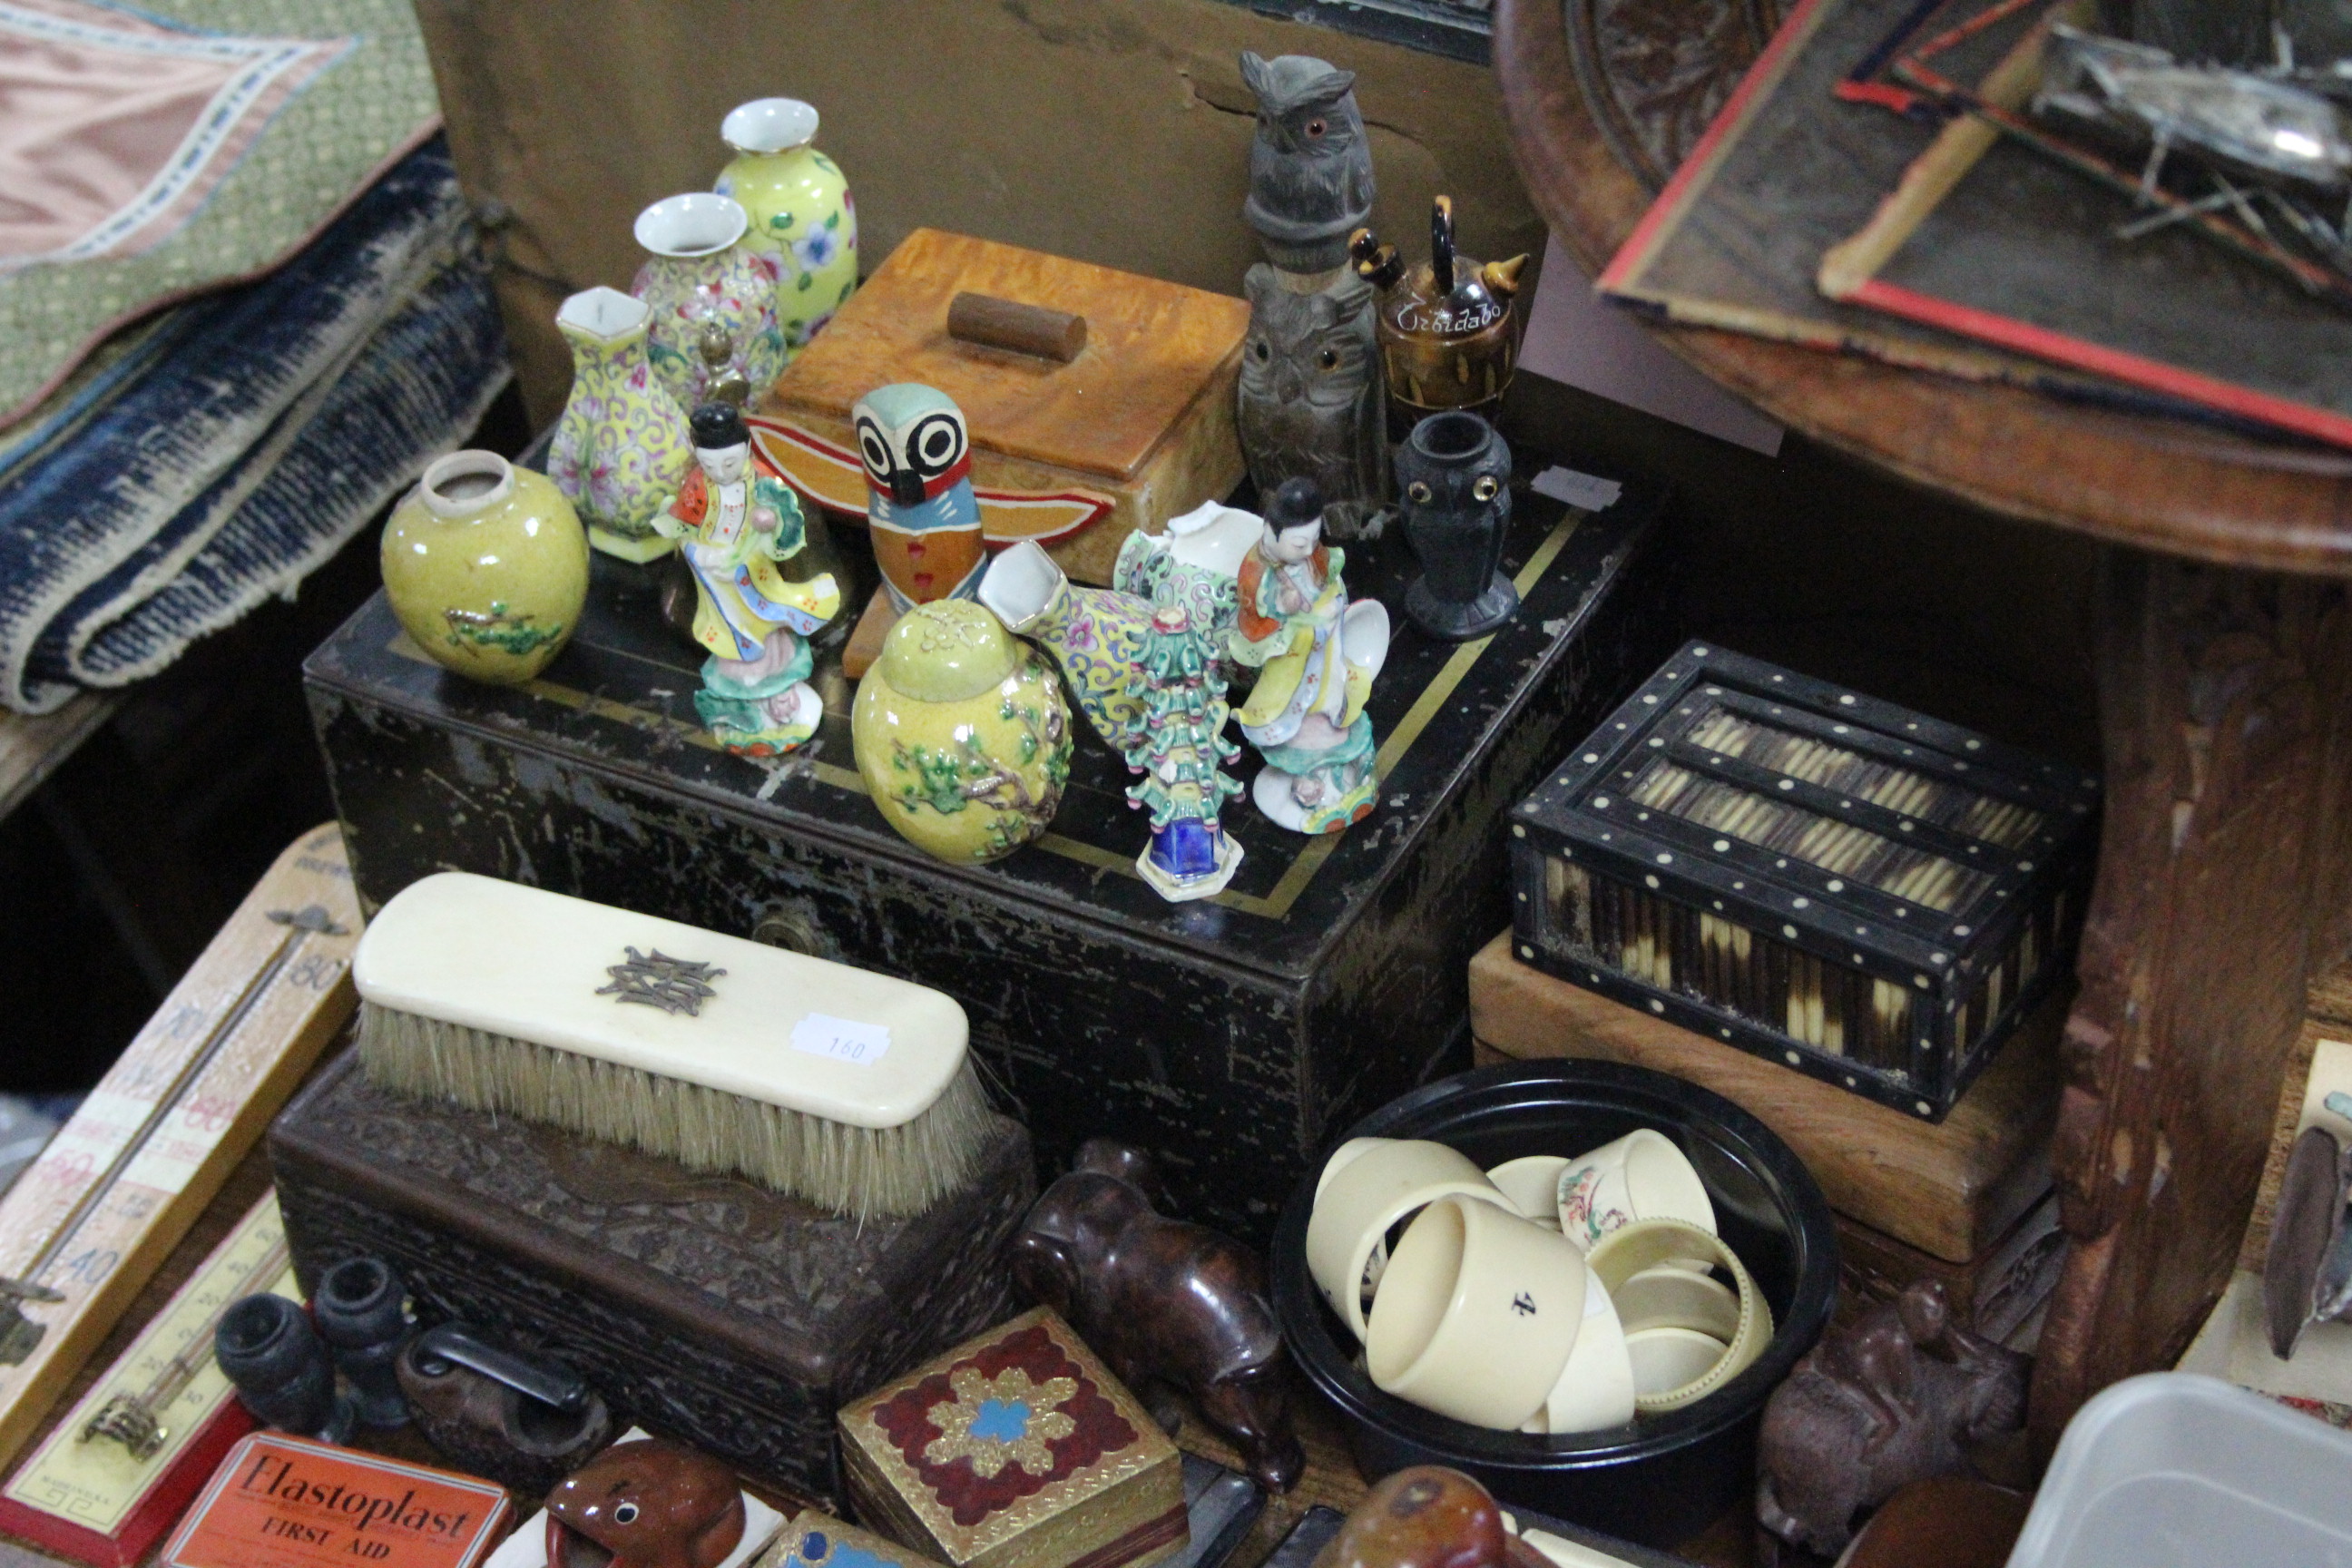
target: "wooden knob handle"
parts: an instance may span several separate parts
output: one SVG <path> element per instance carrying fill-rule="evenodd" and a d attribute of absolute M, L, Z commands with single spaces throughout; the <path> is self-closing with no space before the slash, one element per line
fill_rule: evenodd
<path fill-rule="evenodd" d="M 1086 345 L 1087 325 L 1083 316 L 971 292 L 959 292 L 952 300 L 948 315 L 948 332 L 954 340 L 1069 363 L 1076 359 Z"/>

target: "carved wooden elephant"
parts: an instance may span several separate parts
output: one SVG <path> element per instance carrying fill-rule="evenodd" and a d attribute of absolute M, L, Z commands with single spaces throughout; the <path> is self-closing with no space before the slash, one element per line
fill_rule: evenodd
<path fill-rule="evenodd" d="M 1965 1331 L 1950 1322 L 1948 1302 L 1941 1283 L 1922 1280 L 1908 1287 L 1895 1301 L 1868 1308 L 1847 1328 L 1834 1331 L 1801 1360 L 1767 1404 L 1759 1441 L 1759 1521 L 1780 1540 L 1835 1558 L 1848 1544 L 1857 1511 L 1877 1506 L 1910 1481 L 1970 1471 L 1969 1447 L 2022 1425 L 2029 1359 Z"/>
<path fill-rule="evenodd" d="M 1287 1491 L 1304 1470 L 1304 1457 L 1292 1428 L 1286 1362 L 1258 1257 L 1247 1247 L 1203 1226 L 1161 1216 L 1146 1194 L 1158 1187 L 1146 1156 L 1107 1139 L 1083 1145 L 1074 1169 L 1045 1189 L 1010 1245 L 1014 1280 L 1027 1296 L 1056 1310 L 1139 1396 L 1150 1401 L 1158 1387 L 1171 1387 L 1192 1396 L 1204 1419 L 1236 1442 L 1255 1480 L 1271 1491 Z"/>

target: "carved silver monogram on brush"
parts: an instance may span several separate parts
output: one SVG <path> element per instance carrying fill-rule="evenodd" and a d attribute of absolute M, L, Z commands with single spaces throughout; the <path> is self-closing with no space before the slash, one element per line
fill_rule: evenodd
<path fill-rule="evenodd" d="M 657 951 L 646 956 L 632 946 L 625 948 L 629 962 L 606 968 L 614 983 L 599 989 L 593 994 L 614 995 L 620 1004 L 633 1003 L 659 1007 L 667 1013 L 697 1016 L 703 1002 L 718 994 L 709 983 L 727 971 L 704 963 L 672 958 Z"/>

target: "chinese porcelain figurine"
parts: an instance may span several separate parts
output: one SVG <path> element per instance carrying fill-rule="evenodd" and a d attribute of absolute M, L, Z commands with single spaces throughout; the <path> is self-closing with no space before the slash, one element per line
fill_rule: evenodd
<path fill-rule="evenodd" d="M 1465 641 L 1495 630 L 1517 612 L 1517 590 L 1498 569 L 1511 513 L 1511 453 L 1502 437 L 1486 421 L 1473 413 L 1456 412 L 1431 416 L 1419 422 L 1396 457 L 1401 510 L 1407 534 L 1423 571 L 1406 591 L 1405 613 L 1417 627 L 1443 640 Z"/>
<path fill-rule="evenodd" d="M 1234 658 L 1263 670 L 1240 715 L 1243 734 L 1265 760 L 1253 788 L 1253 800 L 1270 819 L 1289 829 L 1312 834 L 1337 831 L 1370 813 L 1377 793 L 1374 737 L 1364 702 L 1386 656 L 1391 633 L 1385 609 L 1375 600 L 1349 605 L 1343 579 L 1344 552 L 1322 542 L 1322 498 L 1311 480 L 1299 479 L 1279 487 L 1267 508 L 1262 539 L 1240 569 L 1238 622 L 1230 637 Z"/>
<path fill-rule="evenodd" d="M 1286 275 L 1263 263 L 1251 267 L 1244 282 L 1252 310 L 1237 381 L 1237 431 L 1252 479 L 1262 495 L 1270 495 L 1287 479 L 1313 479 L 1327 500 L 1327 524 L 1337 538 L 1377 537 L 1387 491 L 1388 456 L 1384 389 L 1376 338 L 1373 289 L 1361 278 L 1344 273 L 1327 288 L 1303 294 L 1286 286 Z"/>
<path fill-rule="evenodd" d="M 786 343 L 776 312 L 782 261 L 762 239 L 746 240 L 748 219 L 742 207 L 730 197 L 706 192 L 668 197 L 644 209 L 635 223 L 635 239 L 650 254 L 629 290 L 649 307 L 649 355 L 656 373 L 681 405 L 691 409 L 715 398 L 736 402 L 770 385 L 787 363 Z"/>
<path fill-rule="evenodd" d="M 1246 51 L 1240 56 L 1240 74 L 1259 102 L 1244 219 L 1260 239 L 1274 268 L 1312 278 L 1345 265 L 1349 235 L 1369 221 L 1375 194 L 1371 153 L 1352 88 L 1356 74 L 1307 56 L 1284 56 L 1269 60 Z"/>
<path fill-rule="evenodd" d="M 675 544 L 653 527 L 653 519 L 668 502 L 693 467 L 693 447 L 686 413 L 651 367 L 647 349 L 650 310 L 645 301 L 601 285 L 566 299 L 555 321 L 571 349 L 575 368 L 571 392 L 551 439 L 547 464 L 549 475 L 572 501 L 594 548 L 622 559 L 643 563 L 668 553 Z"/>
<path fill-rule="evenodd" d="M 586 535 L 571 504 L 548 477 L 514 467 L 495 453 L 467 449 L 436 459 L 388 520 L 382 538 L 381 564 L 387 597 L 404 631 L 430 658 L 459 675 L 494 684 L 518 684 L 532 679 L 556 657 L 575 629 L 587 591 L 589 554 Z"/>
<path fill-rule="evenodd" d="M 1527 256 L 1481 265 L 1455 252 L 1451 198 L 1439 195 L 1433 206 L 1431 260 L 1408 268 L 1392 246 L 1381 245 L 1368 228 L 1356 233 L 1349 245 L 1359 273 L 1380 292 L 1376 323 L 1393 426 L 1402 427 L 1429 414 L 1456 408 L 1490 415 L 1513 379 L 1522 324 L 1514 303 Z"/>
<path fill-rule="evenodd" d="M 1053 819 L 1068 776 L 1072 741 L 1060 682 L 1042 657 L 1015 639 L 986 607 L 968 601 L 947 600 L 916 606 L 891 626 L 877 661 L 861 681 L 852 718 L 856 757 L 869 793 L 889 825 L 924 851 L 950 863 L 985 862 L 1008 855 L 1042 834 Z"/>
<path fill-rule="evenodd" d="M 809 342 L 854 291 L 858 279 L 856 214 L 845 178 L 835 162 L 813 146 L 820 121 L 814 107 L 790 98 L 769 98 L 740 104 L 721 123 L 721 136 L 737 154 L 717 177 L 716 194 L 735 199 L 746 211 L 751 234 L 760 247 L 772 251 L 782 263 L 775 308 L 788 358 Z"/>
<path fill-rule="evenodd" d="M 837 613 L 841 596 L 830 573 L 794 582 L 779 568 L 803 552 L 806 528 L 796 497 L 763 463 L 755 461 L 740 413 L 729 404 L 710 403 L 696 409 L 692 421 L 697 468 L 656 525 L 682 544 L 698 592 L 693 637 L 709 652 L 695 705 L 705 724 L 730 752 L 753 756 L 781 755 L 805 742 L 822 718 L 822 701 L 807 682 L 814 660 L 805 639 Z"/>
<path fill-rule="evenodd" d="M 964 416 L 950 398 L 930 386 L 908 383 L 877 387 L 854 405 L 852 418 L 867 483 L 869 536 L 890 603 L 902 615 L 918 604 L 974 596 L 986 561 L 979 507 L 971 484 L 970 440 Z"/>
<path fill-rule="evenodd" d="M 1171 605 L 1156 610 L 1147 630 L 1140 666 L 1130 680 L 1130 691 L 1143 708 L 1141 742 L 1131 759 L 1143 775 L 1127 793 L 1131 805 L 1150 811 L 1150 839 L 1137 861 L 1138 872 L 1170 902 L 1212 897 L 1229 882 L 1243 856 L 1243 847 L 1223 830 L 1219 816 L 1225 802 L 1241 792 L 1241 784 L 1219 767 L 1239 755 L 1240 747 L 1222 735 L 1229 711 L 1222 678 L 1207 637 L 1193 628 L 1183 607 Z"/>

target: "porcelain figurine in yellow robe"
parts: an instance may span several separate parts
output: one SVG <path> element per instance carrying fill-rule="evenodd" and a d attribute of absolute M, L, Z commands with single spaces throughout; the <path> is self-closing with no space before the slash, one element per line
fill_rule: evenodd
<path fill-rule="evenodd" d="M 1337 831 L 1368 814 L 1377 793 L 1374 737 L 1364 706 L 1388 647 L 1387 612 L 1374 600 L 1350 605 L 1343 581 L 1344 552 L 1321 542 L 1323 500 L 1312 479 L 1296 479 L 1282 484 L 1267 507 L 1263 537 L 1242 564 L 1237 579 L 1239 610 L 1230 646 L 1235 662 L 1263 669 L 1239 717 L 1243 734 L 1266 761 L 1252 790 L 1255 805 L 1279 826 L 1309 834 Z"/>
<path fill-rule="evenodd" d="M 693 634 L 709 653 L 695 701 L 698 716 L 729 752 L 750 756 L 779 755 L 806 742 L 823 716 L 822 701 L 807 681 L 814 661 L 806 640 L 840 609 L 840 591 L 829 573 L 802 583 L 789 580 L 778 567 L 805 547 L 805 523 L 796 498 L 777 476 L 755 461 L 739 410 L 714 402 L 697 408 L 691 419 L 698 467 L 654 526 L 678 540 L 698 591 Z"/>

